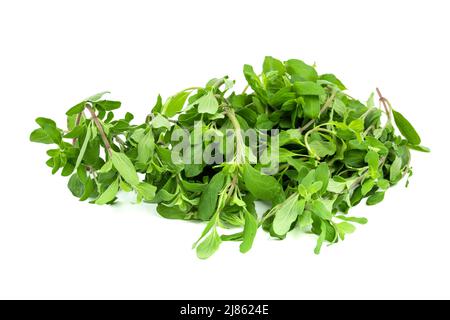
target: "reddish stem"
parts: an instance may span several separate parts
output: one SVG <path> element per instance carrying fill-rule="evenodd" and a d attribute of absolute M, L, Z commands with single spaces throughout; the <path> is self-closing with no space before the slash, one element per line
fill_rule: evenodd
<path fill-rule="evenodd" d="M 112 151 L 111 146 L 105 133 L 102 125 L 101 124 L 90 103 L 86 103 L 86 108 L 90 113 L 92 117 L 92 119 L 96 125 L 100 133 L 102 139 L 104 143 L 106 149 L 110 156 L 112 155 Z"/>
<path fill-rule="evenodd" d="M 386 113 L 389 120 L 390 122 L 391 120 L 391 115 L 388 106 L 388 101 L 381 93 L 380 89 L 378 88 L 376 88 L 376 91 L 379 97 L 379 100 L 381 104 L 382 104 L 384 108 Z"/>

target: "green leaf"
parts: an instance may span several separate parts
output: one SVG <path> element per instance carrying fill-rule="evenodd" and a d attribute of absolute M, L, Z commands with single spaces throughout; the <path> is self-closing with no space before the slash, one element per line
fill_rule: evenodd
<path fill-rule="evenodd" d="M 401 173 L 402 161 L 401 157 L 396 157 L 390 168 L 390 175 L 389 177 L 390 181 L 395 183 L 396 182 L 399 180 Z"/>
<path fill-rule="evenodd" d="M 52 144 L 54 143 L 50 136 L 48 135 L 44 129 L 40 128 L 39 128 L 35 130 L 30 134 L 30 141 L 33 142 L 47 144 Z"/>
<path fill-rule="evenodd" d="M 73 164 L 71 162 L 67 162 L 64 166 L 61 175 L 65 177 L 66 177 L 72 174 L 75 168 Z"/>
<path fill-rule="evenodd" d="M 99 205 L 103 205 L 112 202 L 115 198 L 119 190 L 119 182 L 117 178 L 113 183 L 109 185 L 109 186 L 99 197 L 95 202 L 95 203 Z"/>
<path fill-rule="evenodd" d="M 99 171 L 98 169 L 98 173 L 106 173 L 112 170 L 113 166 L 112 161 L 111 159 L 107 161 L 100 169 Z"/>
<path fill-rule="evenodd" d="M 283 190 L 281 186 L 276 179 L 272 176 L 265 175 L 253 167 L 249 164 L 244 164 L 243 167 L 242 176 L 245 186 L 252 195 L 258 199 L 267 201 L 271 201 L 273 205 L 281 202 L 285 200 L 285 195 Z"/>
<path fill-rule="evenodd" d="M 340 182 L 333 179 L 330 179 L 328 184 L 327 191 L 334 193 L 341 193 L 344 191 L 346 187 L 346 183 L 344 182 Z"/>
<path fill-rule="evenodd" d="M 244 210 L 245 223 L 243 233 L 243 241 L 240 246 L 240 253 L 244 253 L 248 252 L 251 248 L 258 228 L 258 224 L 257 220 L 251 213 L 246 210 Z"/>
<path fill-rule="evenodd" d="M 187 191 L 199 193 L 203 193 L 207 186 L 207 184 L 201 183 L 197 183 L 184 180 L 181 180 L 181 183 L 184 189 L 185 188 Z"/>
<path fill-rule="evenodd" d="M 243 241 L 243 232 L 239 232 L 237 233 L 226 235 L 221 235 L 220 237 L 222 241 Z"/>
<path fill-rule="evenodd" d="M 266 56 L 263 63 L 263 71 L 264 73 L 268 73 L 272 71 L 277 71 L 280 75 L 284 74 L 286 70 L 284 65 L 281 61 L 270 56 Z"/>
<path fill-rule="evenodd" d="M 311 119 L 315 119 L 319 117 L 320 113 L 320 104 L 319 97 L 315 96 L 304 96 L 303 99 L 304 100 L 303 109 L 305 117 Z"/>
<path fill-rule="evenodd" d="M 79 200 L 82 201 L 84 201 L 92 197 L 95 197 L 97 194 L 96 185 L 94 180 L 89 178 L 87 178 L 87 179 L 84 183 L 84 191 Z"/>
<path fill-rule="evenodd" d="M 159 114 L 157 114 L 152 121 L 152 127 L 155 128 L 165 128 L 169 129 L 171 126 L 171 125 L 168 119 L 165 117 Z"/>
<path fill-rule="evenodd" d="M 419 145 L 413 145 L 409 144 L 408 146 L 409 148 L 414 150 L 416 151 L 428 153 L 432 151 L 427 147 Z"/>
<path fill-rule="evenodd" d="M 321 227 L 320 225 L 321 231 L 319 237 L 317 241 L 317 244 L 314 251 L 315 254 L 320 254 L 321 248 L 326 237 L 327 233 L 327 227 L 325 222 L 323 221 L 321 221 Z"/>
<path fill-rule="evenodd" d="M 304 209 L 303 214 L 300 215 L 298 224 L 299 228 L 303 229 L 312 227 L 313 222 L 312 215 L 311 211 L 307 210 L 305 210 Z"/>
<path fill-rule="evenodd" d="M 311 195 L 316 193 L 322 189 L 323 183 L 320 181 L 316 181 L 309 187 L 308 191 L 309 195 L 310 193 Z M 301 186 L 303 186 L 302 184 Z"/>
<path fill-rule="evenodd" d="M 309 188 L 315 181 L 315 170 L 310 170 L 309 172 L 306 168 L 306 174 L 301 180 L 301 184 L 307 188 Z"/>
<path fill-rule="evenodd" d="M 60 144 L 62 140 L 62 136 L 60 130 L 56 127 L 56 123 L 52 120 L 47 118 L 40 117 L 35 120 L 37 124 L 41 127 L 55 144 Z"/>
<path fill-rule="evenodd" d="M 57 128 L 56 127 L 56 122 L 51 119 L 47 118 L 40 117 L 35 119 L 36 123 L 42 128 L 46 126 L 51 127 Z"/>
<path fill-rule="evenodd" d="M 361 192 L 363 196 L 364 196 L 372 190 L 375 185 L 375 180 L 371 179 L 365 180 L 362 186 Z"/>
<path fill-rule="evenodd" d="M 325 94 L 325 90 L 322 87 L 322 86 L 314 82 L 310 81 L 298 81 L 294 83 L 293 88 L 294 86 L 294 91 L 299 95 L 305 96 L 306 95 L 318 96 L 323 95 Z"/>
<path fill-rule="evenodd" d="M 376 192 L 368 198 L 366 204 L 369 205 L 374 205 L 379 203 L 384 200 L 384 197 L 385 193 L 383 192 Z"/>
<path fill-rule="evenodd" d="M 381 178 L 382 179 L 378 179 L 377 184 L 378 187 L 384 190 L 387 190 L 390 186 L 390 184 L 388 180 Z"/>
<path fill-rule="evenodd" d="M 302 214 L 305 207 L 305 199 L 298 200 L 298 197 L 292 196 L 281 204 L 279 209 L 276 212 L 275 217 L 273 221 L 273 231 L 278 235 L 285 235 L 289 231 L 292 224 L 297 220 L 298 216 Z"/>
<path fill-rule="evenodd" d="M 76 127 L 71 130 L 71 131 L 64 135 L 64 138 L 68 138 L 70 139 L 77 138 L 81 137 L 84 132 L 84 127 L 80 126 L 76 126 Z"/>
<path fill-rule="evenodd" d="M 361 224 L 367 224 L 368 220 L 366 218 L 356 217 L 351 217 L 340 215 L 335 217 L 341 220 L 346 221 L 353 222 Z"/>
<path fill-rule="evenodd" d="M 317 199 L 318 200 L 314 200 L 311 205 L 311 211 L 317 216 L 325 220 L 331 220 L 332 216 L 331 212 L 329 211 L 325 205 L 321 200 Z"/>
<path fill-rule="evenodd" d="M 313 141 L 309 143 L 310 148 L 314 155 L 318 156 L 318 157 L 322 158 L 326 156 L 335 154 L 336 150 L 336 146 L 333 142 L 329 141 L 317 140 Z"/>
<path fill-rule="evenodd" d="M 346 88 L 342 82 L 333 74 L 324 74 L 319 77 L 320 80 L 324 80 L 330 82 L 334 84 L 341 90 L 346 90 Z"/>
<path fill-rule="evenodd" d="M 220 245 L 221 241 L 221 239 L 216 230 L 215 229 L 198 245 L 196 250 L 198 258 L 202 259 L 206 259 L 216 252 Z"/>
<path fill-rule="evenodd" d="M 93 95 L 86 99 L 86 101 L 95 102 L 96 102 L 102 98 L 105 94 L 109 94 L 111 92 L 107 91 L 103 91 L 103 92 L 98 93 L 94 95 Z"/>
<path fill-rule="evenodd" d="M 94 104 L 98 107 L 106 111 L 111 111 L 120 108 L 121 104 L 121 102 L 120 101 L 102 100 L 100 101 L 98 101 Z"/>
<path fill-rule="evenodd" d="M 252 66 L 248 65 L 244 65 L 244 70 L 243 68 L 244 75 L 250 87 L 258 94 L 258 98 L 264 103 L 267 103 L 267 93 L 263 88 L 261 81 L 254 71 Z"/>
<path fill-rule="evenodd" d="M 163 204 L 164 203 L 159 203 L 161 204 L 158 204 L 157 209 L 158 214 L 167 219 L 179 219 L 183 220 L 186 219 L 186 210 L 177 205 L 169 207 Z"/>
<path fill-rule="evenodd" d="M 75 197 L 79 198 L 83 195 L 84 191 L 84 187 L 85 188 L 83 183 L 80 179 L 78 175 L 77 173 L 73 174 L 69 180 L 68 185 L 68 187 L 71 192 Z"/>
<path fill-rule="evenodd" d="M 200 200 L 198 210 L 198 215 L 201 220 L 209 220 L 212 216 L 216 210 L 217 203 L 219 195 L 224 186 L 226 177 L 225 172 L 221 171 L 214 175 L 207 186 L 205 190 L 202 194 Z"/>
<path fill-rule="evenodd" d="M 198 112 L 201 113 L 215 114 L 218 110 L 219 106 L 218 102 L 215 96 L 213 91 L 209 91 L 206 95 L 203 96 L 194 103 L 198 103 Z"/>
<path fill-rule="evenodd" d="M 67 116 L 75 115 L 81 113 L 85 108 L 86 103 L 87 102 L 83 101 L 81 102 L 69 109 L 66 113 Z"/>
<path fill-rule="evenodd" d="M 358 119 L 356 119 L 349 123 L 348 128 L 358 133 L 360 133 L 364 131 L 364 120 L 360 118 Z"/>
<path fill-rule="evenodd" d="M 303 61 L 295 59 L 291 59 L 285 62 L 287 73 L 291 75 L 292 79 L 295 81 L 315 81 L 318 79 L 318 75 L 315 69 L 311 66 L 304 63 Z"/>
<path fill-rule="evenodd" d="M 353 225 L 347 222 L 343 222 L 341 223 L 335 224 L 335 228 L 336 227 L 340 237 L 343 241 L 345 239 L 345 235 L 353 233 L 356 229 Z"/>
<path fill-rule="evenodd" d="M 299 184 L 298 189 L 299 194 L 304 198 L 308 198 L 309 197 L 309 193 L 308 188 L 303 185 L 304 184 Z"/>
<path fill-rule="evenodd" d="M 138 151 L 137 162 L 143 164 L 147 164 L 148 162 L 151 158 L 154 152 L 155 146 L 154 138 L 152 130 L 151 129 L 139 140 L 138 145 Z"/>
<path fill-rule="evenodd" d="M 336 113 L 342 117 L 344 117 L 347 112 L 347 108 L 344 102 L 343 103 L 341 99 L 335 98 L 332 105 L 332 108 Z"/>
<path fill-rule="evenodd" d="M 395 122 L 402 135 L 406 138 L 411 145 L 420 145 L 421 141 L 421 139 L 419 135 L 409 121 L 400 113 L 394 110 L 392 110 Z"/>
<path fill-rule="evenodd" d="M 83 159 L 85 154 L 91 137 L 91 133 L 92 131 L 88 129 L 81 148 L 80 151 L 80 152 L 76 161 L 75 170 L 79 167 Z"/>
<path fill-rule="evenodd" d="M 371 150 L 369 150 L 366 155 L 365 158 L 366 163 L 368 163 L 369 167 L 369 172 L 372 178 L 374 179 L 378 177 L 378 171 L 379 157 L 378 153 L 375 152 Z"/>
<path fill-rule="evenodd" d="M 344 162 L 348 167 L 357 168 L 364 167 L 365 165 L 365 160 L 366 152 L 362 150 L 358 150 L 354 149 L 355 150 L 349 150 L 344 153 Z"/>
<path fill-rule="evenodd" d="M 134 166 L 130 159 L 123 153 L 112 151 L 111 157 L 113 165 L 119 173 L 131 186 L 136 187 L 139 183 L 139 178 L 137 174 Z"/>
<path fill-rule="evenodd" d="M 270 120 L 268 115 L 266 114 L 261 114 L 257 116 L 257 119 L 255 127 L 258 129 L 271 130 L 274 125 L 274 123 Z"/>
<path fill-rule="evenodd" d="M 330 176 L 330 172 L 329 167 L 327 163 L 323 162 L 315 169 L 315 180 L 318 181 L 322 182 L 321 194 L 323 194 L 327 190 L 329 182 Z"/>
<path fill-rule="evenodd" d="M 136 190 L 140 196 L 142 196 L 146 201 L 150 201 L 154 199 L 156 192 L 157 188 L 149 183 L 141 182 L 136 186 Z"/>
<path fill-rule="evenodd" d="M 191 91 L 182 91 L 177 94 L 169 98 L 162 107 L 161 114 L 169 118 L 173 117 L 174 116 L 179 112 L 181 111 L 188 97 L 191 93 Z"/>
<path fill-rule="evenodd" d="M 54 174 L 60 169 L 61 165 L 61 158 L 59 154 L 57 156 L 53 157 L 53 167 L 52 174 Z"/>
<path fill-rule="evenodd" d="M 125 181 L 121 180 L 119 186 L 122 191 L 127 192 L 131 192 L 133 190 L 131 186 L 126 183 Z"/>
<path fill-rule="evenodd" d="M 366 136 L 365 139 L 366 141 L 369 145 L 375 151 L 379 154 L 384 156 L 388 154 L 388 150 L 384 144 L 375 138 L 374 137 Z"/>
<path fill-rule="evenodd" d="M 157 99 L 157 103 L 156 101 L 155 105 L 152 110 L 152 113 L 157 114 L 155 113 L 160 113 L 162 109 L 163 105 L 162 103 L 162 99 L 161 95 L 158 95 Z"/>

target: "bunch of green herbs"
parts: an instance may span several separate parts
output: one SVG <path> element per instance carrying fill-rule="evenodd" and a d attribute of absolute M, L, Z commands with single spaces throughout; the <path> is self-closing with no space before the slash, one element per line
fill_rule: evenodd
<path fill-rule="evenodd" d="M 318 236 L 315 253 L 319 253 L 323 243 L 336 243 L 355 230 L 354 224 L 366 224 L 367 218 L 349 216 L 349 210 L 365 199 L 366 205 L 375 205 L 384 199 L 386 190 L 395 185 L 404 177 L 411 175 L 410 150 L 428 152 L 413 126 L 378 91 L 379 105 L 375 103 L 373 93 L 365 104 L 349 96 L 343 83 L 333 74 L 319 75 L 314 67 L 295 59 L 283 62 L 272 57 L 265 57 L 262 72 L 258 75 L 250 65 L 244 65 L 244 75 L 248 84 L 242 93 L 233 91 L 234 83 L 227 77 L 211 79 L 204 87 L 192 87 L 181 91 L 164 101 L 159 95 L 156 104 L 142 124 L 133 124 L 134 116 L 129 112 L 122 118 L 116 118 L 114 112 L 122 106 L 120 102 L 105 99 L 106 91 L 90 97 L 68 109 L 66 129 L 59 128 L 53 120 L 46 118 L 35 119 L 39 127 L 30 134 L 31 141 L 52 145 L 47 163 L 53 174 L 60 172 L 62 176 L 69 177 L 68 188 L 75 197 L 98 205 L 115 204 L 119 191 L 134 192 L 138 203 L 143 201 L 157 204 L 157 211 L 163 218 L 206 221 L 206 228 L 194 244 L 199 258 L 208 258 L 217 250 L 223 241 L 240 241 L 240 251 L 244 253 L 250 250 L 259 226 L 277 239 L 284 239 L 287 233 L 296 228 Z M 233 160 L 215 164 L 174 162 L 171 153 L 173 149 L 172 134 L 177 129 L 193 132 L 224 134 L 229 129 L 236 131 Z M 263 174 L 263 165 L 250 160 L 252 152 L 239 132 L 250 128 L 258 131 L 278 129 L 278 170 L 272 175 Z M 270 209 L 260 216 L 255 209 L 255 200 L 270 204 Z M 192 145 L 207 148 L 212 142 L 195 140 Z M 238 229 L 227 233 L 227 229 Z"/>

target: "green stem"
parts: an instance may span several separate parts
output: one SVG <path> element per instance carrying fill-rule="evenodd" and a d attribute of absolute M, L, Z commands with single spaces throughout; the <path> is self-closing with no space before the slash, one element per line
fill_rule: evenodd
<path fill-rule="evenodd" d="M 235 161 L 239 164 L 243 164 L 245 161 L 245 154 L 243 148 L 244 144 L 241 133 L 241 128 L 239 123 L 236 117 L 234 110 L 230 108 L 227 108 L 225 113 L 230 120 L 233 126 L 235 131 L 236 141 L 236 159 Z"/>
<path fill-rule="evenodd" d="M 304 137 L 305 142 L 305 146 L 309 153 L 313 154 L 315 159 L 320 160 L 320 156 L 319 158 L 311 149 L 308 140 L 310 134 L 314 132 L 320 132 L 318 131 L 326 132 L 333 135 L 336 134 L 332 131 L 327 129 L 320 128 L 320 126 L 325 125 L 327 124 L 323 124 L 321 125 L 316 127 L 306 133 Z"/>

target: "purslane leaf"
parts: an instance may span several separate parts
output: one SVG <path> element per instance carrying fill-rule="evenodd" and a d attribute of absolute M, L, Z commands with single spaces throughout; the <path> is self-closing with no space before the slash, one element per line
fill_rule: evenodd
<path fill-rule="evenodd" d="M 421 141 L 421 139 L 419 135 L 409 121 L 400 113 L 394 110 L 392 110 L 395 122 L 398 128 L 401 133 L 408 141 L 411 145 L 420 145 Z"/>
<path fill-rule="evenodd" d="M 169 98 L 162 107 L 161 110 L 161 114 L 165 116 L 170 118 L 174 116 L 179 112 L 181 111 L 187 99 L 191 93 L 191 91 L 182 91 L 177 94 Z"/>
<path fill-rule="evenodd" d="M 221 241 L 221 239 L 216 230 L 217 229 L 213 229 L 211 233 L 198 245 L 196 250 L 197 254 L 197 256 L 201 259 L 206 259 L 208 258 L 216 252 L 220 245 Z"/>
<path fill-rule="evenodd" d="M 80 113 L 85 109 L 85 105 L 86 103 L 87 102 L 83 101 L 81 102 L 69 109 L 66 113 L 67 116 L 75 115 Z"/>
<path fill-rule="evenodd" d="M 272 71 L 277 71 L 280 75 L 284 74 L 286 70 L 284 65 L 281 61 L 270 56 L 266 56 L 263 63 L 263 71 L 264 73 L 268 73 Z"/>
<path fill-rule="evenodd" d="M 240 246 L 240 250 L 243 254 L 244 253 L 248 252 L 251 248 L 258 228 L 258 224 L 257 220 L 251 213 L 246 210 L 244 212 L 245 222 L 243 234 L 243 241 Z"/>
<path fill-rule="evenodd" d="M 120 175 L 127 182 L 132 186 L 135 187 L 139 184 L 139 178 L 137 174 L 134 166 L 130 159 L 123 153 L 112 151 L 111 157 L 113 165 Z"/>
<path fill-rule="evenodd" d="M 223 189 L 225 182 L 226 177 L 222 170 L 220 172 L 213 176 L 211 180 L 202 194 L 200 200 L 198 210 L 198 215 L 201 220 L 209 220 L 214 213 L 216 209 L 219 193 Z"/>
<path fill-rule="evenodd" d="M 109 203 L 114 200 L 119 190 L 119 182 L 117 178 L 113 183 L 109 185 L 109 186 L 99 197 L 95 202 L 95 203 L 99 205 L 103 205 Z"/>
<path fill-rule="evenodd" d="M 111 111 L 120 108 L 121 104 L 121 102 L 120 101 L 102 100 L 101 101 L 97 101 L 95 104 L 97 108 L 98 107 L 106 111 Z"/>
<path fill-rule="evenodd" d="M 146 201 L 150 201 L 154 199 L 156 192 L 157 188 L 149 183 L 141 182 L 136 186 L 136 190 L 140 196 L 142 196 Z"/>
<path fill-rule="evenodd" d="M 376 192 L 368 198 L 366 204 L 369 205 L 373 205 L 377 204 L 385 199 L 384 198 L 385 193 L 383 192 Z"/>
<path fill-rule="evenodd" d="M 60 144 L 62 140 L 62 136 L 60 131 L 57 127 L 55 122 L 53 120 L 46 118 L 41 117 L 36 119 L 36 123 L 41 127 L 52 141 L 56 144 Z"/>
<path fill-rule="evenodd" d="M 201 113 L 215 114 L 218 110 L 219 106 L 218 102 L 215 96 L 213 91 L 209 91 L 206 95 L 203 96 L 194 103 L 198 103 L 198 112 Z"/>
<path fill-rule="evenodd" d="M 33 142 L 47 144 L 52 144 L 54 143 L 51 137 L 47 134 L 45 130 L 41 128 L 39 128 L 35 130 L 30 134 L 30 141 Z"/>
<path fill-rule="evenodd" d="M 314 250 L 315 254 L 319 254 L 324 241 L 325 241 L 327 229 L 326 224 L 324 221 L 322 221 L 320 226 L 321 230 L 321 232 L 317 241 L 317 244 L 315 249 Z"/>
<path fill-rule="evenodd" d="M 296 197 L 290 197 L 280 206 L 279 210 L 276 211 L 274 220 L 273 221 L 273 230 L 276 234 L 281 235 L 285 235 L 289 231 L 291 226 L 303 212 L 305 205 L 305 200 L 303 199 L 300 200 Z"/>
<path fill-rule="evenodd" d="M 87 98 L 85 101 L 93 102 L 97 102 L 98 101 L 105 95 L 111 93 L 108 91 L 102 91 Z"/>
<path fill-rule="evenodd" d="M 284 201 L 285 197 L 284 192 L 282 188 L 276 179 L 272 176 L 265 175 L 261 173 L 256 169 L 249 164 L 244 164 L 242 174 L 243 180 L 246 187 L 250 192 L 253 195 L 258 199 L 267 201 L 271 201 L 274 205 L 283 201 Z"/>
<path fill-rule="evenodd" d="M 311 66 L 308 65 L 302 61 L 297 59 L 291 59 L 285 62 L 287 73 L 291 75 L 295 82 L 296 81 L 316 81 L 318 77 L 317 71 Z"/>

